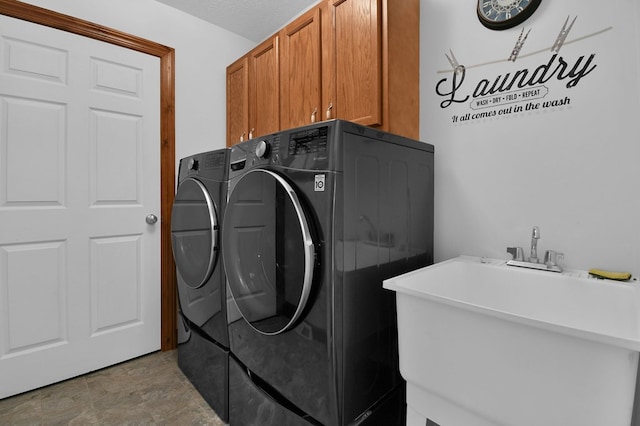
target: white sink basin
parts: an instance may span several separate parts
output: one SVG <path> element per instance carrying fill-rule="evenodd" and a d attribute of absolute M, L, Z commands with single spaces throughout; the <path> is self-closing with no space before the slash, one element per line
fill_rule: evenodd
<path fill-rule="evenodd" d="M 590 279 L 586 273 L 575 272 L 559 274 L 506 266 L 506 262 L 467 257 L 460 257 L 384 281 L 384 287 L 396 291 L 401 372 L 407 383 L 408 426 L 418 413 L 421 418 L 415 422 L 423 425 L 426 417 L 443 426 L 518 425 L 585 425 L 630 426 L 632 416 L 640 346 L 639 318 L 640 290 L 636 284 Z"/>

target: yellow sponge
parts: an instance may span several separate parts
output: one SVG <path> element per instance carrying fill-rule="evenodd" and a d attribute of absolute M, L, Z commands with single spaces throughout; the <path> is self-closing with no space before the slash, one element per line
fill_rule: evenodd
<path fill-rule="evenodd" d="M 614 272 L 598 269 L 593 268 L 588 271 L 590 275 L 592 275 L 598 278 L 608 279 L 612 280 L 625 281 L 631 279 L 631 273 L 625 272 Z"/>

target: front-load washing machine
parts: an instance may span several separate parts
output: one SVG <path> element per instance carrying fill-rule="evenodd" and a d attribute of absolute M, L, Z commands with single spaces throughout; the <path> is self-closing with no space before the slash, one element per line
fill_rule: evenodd
<path fill-rule="evenodd" d="M 229 323 L 230 351 L 230 423 L 234 426 L 257 425 L 403 425 L 405 416 L 404 383 L 399 372 L 395 296 L 382 288 L 382 280 L 433 263 L 433 149 L 431 145 L 340 120 L 331 120 L 246 141 L 231 148 L 229 194 L 222 236 L 223 257 L 230 291 L 242 317 Z"/>
<path fill-rule="evenodd" d="M 171 227 L 172 246 L 176 266 L 179 303 L 178 334 L 178 363 L 180 368 L 222 420 L 228 421 L 228 372 L 229 346 L 227 322 L 227 312 L 226 279 L 220 251 L 220 232 L 228 194 L 228 168 L 230 151 L 226 148 L 183 158 L 180 162 L 177 190 L 172 210 Z"/>

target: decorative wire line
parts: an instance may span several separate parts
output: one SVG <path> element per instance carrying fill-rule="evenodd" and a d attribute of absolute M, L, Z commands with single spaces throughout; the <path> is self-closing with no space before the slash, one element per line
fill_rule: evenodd
<path fill-rule="evenodd" d="M 563 45 L 571 44 L 592 37 L 597 36 L 614 28 L 610 26 L 601 30 L 578 38 L 563 43 Z M 503 59 L 495 60 L 477 64 L 464 67 L 468 69 L 471 68 L 475 68 L 487 65 L 490 65 L 509 61 L 509 58 Z M 549 51 L 552 46 L 522 55 L 519 55 L 519 58 L 529 57 L 537 54 Z M 444 73 L 449 73 L 455 70 L 453 69 L 449 69 L 443 70 L 435 71 L 439 74 Z"/>

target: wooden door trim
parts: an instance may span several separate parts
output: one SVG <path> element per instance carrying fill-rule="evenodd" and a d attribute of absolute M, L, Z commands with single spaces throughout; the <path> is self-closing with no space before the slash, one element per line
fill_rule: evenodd
<path fill-rule="evenodd" d="M 14 0 L 0 0 L 0 14 L 65 31 L 123 47 L 158 57 L 160 61 L 160 113 L 161 195 L 161 347 L 163 351 L 174 349 L 177 345 L 177 308 L 175 268 L 171 248 L 170 227 L 171 211 L 175 190 L 175 49 L 139 37 L 70 16 Z"/>

